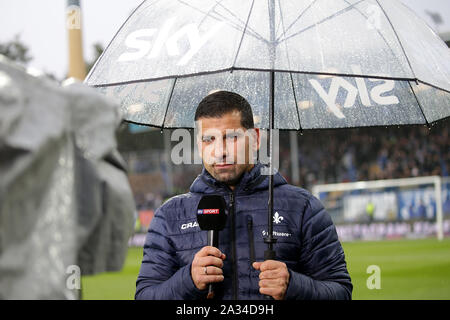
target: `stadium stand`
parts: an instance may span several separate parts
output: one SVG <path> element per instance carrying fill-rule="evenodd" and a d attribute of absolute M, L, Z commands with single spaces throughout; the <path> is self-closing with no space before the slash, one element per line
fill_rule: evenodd
<path fill-rule="evenodd" d="M 367 128 L 329 131 L 329 130 L 305 132 L 299 136 L 299 149 L 300 186 L 309 190 L 316 184 L 334 183 L 356 181 L 363 181 L 437 175 L 444 177 L 449 176 L 450 166 L 450 154 L 449 121 L 446 120 L 430 129 L 424 126 L 384 128 Z M 145 199 L 160 198 L 164 199 L 171 196 L 165 189 L 165 175 L 163 151 L 159 148 L 149 149 L 143 151 L 123 153 L 129 165 L 129 176 L 137 204 L 140 209 L 155 209 L 155 205 L 150 204 Z M 173 167 L 174 193 L 182 193 L 187 191 L 194 178 L 201 172 L 201 165 L 178 165 Z M 291 172 L 290 147 L 285 132 L 280 132 L 280 171 L 290 182 Z"/>

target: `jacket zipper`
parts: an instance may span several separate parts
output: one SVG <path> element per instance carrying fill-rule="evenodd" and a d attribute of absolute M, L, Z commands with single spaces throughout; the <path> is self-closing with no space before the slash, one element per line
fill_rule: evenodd
<path fill-rule="evenodd" d="M 253 221 L 251 217 L 252 216 L 247 216 L 247 227 L 249 242 L 249 250 L 250 264 L 251 268 L 253 264 L 255 261 L 255 253 L 254 242 L 253 225 Z"/>
<path fill-rule="evenodd" d="M 237 274 L 238 270 L 237 266 L 236 245 L 235 219 L 235 204 L 234 193 L 233 191 L 230 195 L 231 226 L 231 236 L 232 248 L 233 270 L 233 299 L 237 301 L 238 295 L 238 279 Z"/>

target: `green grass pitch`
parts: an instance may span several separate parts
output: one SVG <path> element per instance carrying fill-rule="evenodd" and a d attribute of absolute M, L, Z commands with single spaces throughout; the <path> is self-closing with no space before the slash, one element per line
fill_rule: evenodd
<path fill-rule="evenodd" d="M 435 239 L 422 239 L 420 240 L 397 240 L 370 242 L 349 242 L 343 243 L 347 263 L 354 287 L 353 294 L 353 299 L 398 299 L 402 300 L 417 299 L 450 299 L 450 239 L 446 239 L 441 242 Z M 82 277 L 82 299 L 134 299 L 135 283 L 142 257 L 142 248 L 130 248 L 122 271 Z M 367 268 L 372 265 L 380 267 L 380 289 L 368 289 L 367 280 L 372 274 L 367 273 Z"/>

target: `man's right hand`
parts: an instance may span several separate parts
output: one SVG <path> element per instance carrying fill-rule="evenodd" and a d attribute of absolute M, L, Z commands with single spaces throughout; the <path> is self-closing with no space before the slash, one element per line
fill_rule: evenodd
<path fill-rule="evenodd" d="M 206 246 L 196 253 L 192 262 L 191 269 L 191 276 L 194 283 L 196 287 L 200 290 L 205 290 L 210 283 L 222 282 L 224 279 L 222 267 L 223 267 L 223 260 L 227 257 L 219 249 L 211 246 Z"/>

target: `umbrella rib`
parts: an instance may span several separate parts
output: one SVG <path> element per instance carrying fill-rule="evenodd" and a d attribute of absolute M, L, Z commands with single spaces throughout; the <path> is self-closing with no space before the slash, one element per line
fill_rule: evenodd
<path fill-rule="evenodd" d="M 216 11 L 215 10 L 216 6 L 220 6 L 221 7 L 225 10 L 242 24 L 244 24 L 245 23 L 238 18 L 232 11 L 227 8 L 221 3 L 224 0 L 219 0 L 221 1 L 216 1 L 216 5 L 208 12 L 202 12 L 200 9 L 189 6 L 205 14 L 206 15 L 199 24 L 202 24 L 204 20 L 208 17 L 214 18 L 212 14 L 213 13 L 228 23 L 234 28 L 239 31 L 243 30 L 241 26 L 237 23 L 229 21 L 228 20 L 225 16 L 220 14 Z M 254 37 L 264 42 L 267 41 L 255 31 L 252 28 L 248 27 L 249 32 L 248 33 Z M 215 19 L 219 20 L 217 17 Z"/>
<path fill-rule="evenodd" d="M 408 83 L 413 94 L 421 112 L 424 119 L 428 128 L 431 128 L 429 123 L 426 117 L 423 109 L 421 105 L 413 88 L 410 81 L 409 83 L 408 81 Z"/>
<path fill-rule="evenodd" d="M 262 41 L 267 42 L 267 40 L 257 32 L 247 25 L 248 25 L 249 19 L 246 20 L 245 25 L 244 31 L 246 29 L 250 30 L 253 34 L 254 37 Z M 237 19 L 240 23 L 244 24 L 244 22 L 230 10 L 224 6 L 220 3 L 219 2 L 219 6 L 220 6 L 225 10 L 231 14 L 229 15 L 231 15 Z M 250 11 L 252 11 L 253 5 L 254 5 L 254 1 L 252 1 L 252 3 Z"/>
<path fill-rule="evenodd" d="M 286 33 L 307 11 L 318 1 L 316 0 L 314 0 L 314 1 L 310 3 L 311 4 L 307 6 L 294 21 L 288 26 L 286 30 L 284 30 L 284 35 L 286 35 Z M 278 39 L 277 37 L 277 42 L 279 41 L 281 37 L 279 37 Z"/>
<path fill-rule="evenodd" d="M 284 23 L 284 18 L 283 13 L 281 7 L 281 1 L 279 0 L 278 3 L 279 4 L 280 16 L 281 26 L 282 24 L 284 34 L 286 34 L 286 31 Z M 288 68 L 291 69 L 291 65 L 290 61 L 288 45 L 286 41 L 285 43 L 286 49 L 286 55 L 288 63 Z"/>
<path fill-rule="evenodd" d="M 421 83 L 429 86 L 434 88 L 445 92 L 450 94 L 450 91 L 447 89 L 445 89 L 435 85 L 429 83 L 421 80 L 419 79 L 415 79 L 416 82 L 420 82 Z"/>
<path fill-rule="evenodd" d="M 390 80 L 403 81 L 421 81 L 417 79 L 412 78 L 400 77 L 382 76 L 374 75 L 362 75 L 342 73 L 317 72 L 309 71 L 301 71 L 277 69 L 248 68 L 241 67 L 236 67 L 232 68 L 227 68 L 211 71 L 207 71 L 187 74 L 181 75 L 172 75 L 153 78 L 148 78 L 110 83 L 97 84 L 89 85 L 92 87 L 106 87 L 124 85 L 145 82 L 151 82 L 176 78 L 186 78 L 196 76 L 201 76 L 215 74 L 223 72 L 236 71 L 236 70 L 240 71 L 275 72 L 282 72 L 286 73 L 291 72 L 295 74 L 322 75 L 328 76 L 345 77 L 350 77 L 370 79 Z M 448 92 L 447 90 L 431 85 L 429 85 L 434 87 Z M 423 82 L 425 84 L 429 84 L 424 82 Z"/>
<path fill-rule="evenodd" d="M 400 46 L 407 61 L 412 73 L 415 80 L 417 80 L 414 70 L 412 67 L 411 63 L 403 45 L 393 25 L 391 20 L 382 6 L 378 0 L 376 0 L 377 3 L 381 9 L 384 15 L 388 21 L 395 35 Z"/>
<path fill-rule="evenodd" d="M 399 59 L 398 59 L 393 50 L 386 39 L 383 35 L 378 28 L 374 28 L 378 31 L 377 32 L 383 40 L 391 52 L 393 57 L 400 63 Z M 367 19 L 367 16 L 357 8 L 353 8 L 366 19 Z M 349 5 L 352 5 L 346 0 L 342 0 L 345 2 Z"/>
<path fill-rule="evenodd" d="M 323 19 L 317 23 L 314 24 L 307 27 L 288 37 L 281 40 L 280 41 L 280 42 L 285 41 L 302 33 L 323 23 L 333 18 L 341 15 L 351 10 L 355 6 L 364 1 L 366 0 L 361 0 L 356 3 L 352 4 L 352 5 L 337 12 Z"/>
<path fill-rule="evenodd" d="M 276 31 L 276 30 L 280 30 L 280 26 L 282 23 L 281 18 L 279 22 L 278 20 L 278 24 L 275 28 L 275 33 Z M 280 15 L 281 13 L 281 6 L 280 1 L 278 1 L 279 11 L 280 9 Z M 275 38 L 278 39 L 278 37 Z M 275 41 L 276 43 L 276 40 Z"/>
<path fill-rule="evenodd" d="M 254 4 L 254 0 L 253 0 L 250 8 L 246 23 L 243 32 L 242 30 L 242 34 L 236 54 L 232 65 L 232 69 L 233 69 L 236 63 L 240 50 L 245 34 L 250 18 L 253 8 Z"/>
<path fill-rule="evenodd" d="M 302 133 L 302 128 L 300 118 L 298 107 L 298 104 L 295 90 L 293 76 L 292 77 L 292 72 L 289 72 L 294 100 L 295 105 L 295 109 L 297 114 L 299 128 Z M 280 13 L 280 19 L 284 34 L 286 34 L 286 32 L 283 13 L 281 7 L 281 2 L 280 0 L 278 1 Z M 286 49 L 286 53 L 288 64 L 289 69 L 291 69 L 291 67 L 289 53 L 287 42 L 285 42 Z"/>
<path fill-rule="evenodd" d="M 299 116 L 298 104 L 295 89 L 294 85 L 293 76 L 291 72 L 290 74 L 291 84 L 294 98 L 295 106 L 296 111 L 297 113 L 299 128 L 300 132 L 304 131 L 303 130 L 301 125 L 300 114 Z"/>
<path fill-rule="evenodd" d="M 313 131 L 331 131 L 329 130 L 337 131 L 341 131 L 351 129 L 356 129 L 365 128 L 363 129 L 372 128 L 386 128 L 386 124 L 378 124 L 374 125 L 362 126 L 362 125 L 351 127 L 340 127 L 332 128 L 328 127 L 318 128 L 305 128 L 302 130 Z M 171 127 L 167 127 L 163 128 L 162 126 L 153 124 L 134 121 L 132 120 L 124 119 L 121 121 L 128 123 L 146 126 L 149 127 L 163 129 L 185 129 L 190 130 L 195 127 L 179 126 Z M 445 122 L 446 120 L 450 120 L 450 116 L 446 116 L 446 117 L 436 120 L 430 123 L 430 130 L 433 124 L 440 122 Z M 412 123 L 410 124 L 398 124 L 398 126 L 425 125 L 422 123 Z M 280 128 L 279 131 L 283 132 L 287 131 L 291 131 L 294 129 L 288 129 Z M 257 128 L 264 129 L 268 128 L 259 127 Z"/>
<path fill-rule="evenodd" d="M 207 12 L 189 4 L 189 3 L 186 2 L 181 0 L 176 0 L 180 3 L 197 11 L 203 14 L 208 17 L 221 21 L 221 19 L 225 21 L 227 23 L 233 26 L 239 26 L 236 24 L 234 24 L 227 20 L 224 16 L 214 11 L 215 6 L 220 4 L 216 1 L 216 5 L 210 10 Z M 213 16 L 212 11 L 217 15 L 217 17 Z M 204 19 L 200 22 L 200 24 L 202 23 Z"/>
<path fill-rule="evenodd" d="M 238 24 L 234 22 L 229 21 L 226 17 L 216 12 L 214 12 L 217 16 L 218 17 L 213 16 L 213 15 L 206 12 L 187 3 L 181 0 L 178 0 L 178 2 L 187 6 L 199 12 L 219 21 L 224 21 L 233 28 L 239 31 L 242 31 L 242 27 Z M 259 40 L 266 42 L 268 41 L 260 36 L 260 35 L 256 33 L 256 35 L 253 31 L 247 33 Z M 252 29 L 249 28 L 249 30 L 253 30 Z"/>
<path fill-rule="evenodd" d="M 206 20 L 207 17 L 211 17 L 211 15 L 212 13 L 216 13 L 219 17 L 220 15 L 216 12 L 215 12 L 215 8 L 220 4 L 218 3 L 220 2 L 216 1 L 216 4 L 207 11 L 209 12 L 204 13 L 205 15 L 201 21 L 200 21 L 199 25 L 203 24 L 204 20 Z"/>
<path fill-rule="evenodd" d="M 177 78 L 175 78 L 172 85 L 170 95 L 168 100 L 167 105 L 164 116 L 161 128 L 164 128 L 165 123 L 168 110 L 170 106 L 170 104 L 174 90 L 177 80 Z"/>

